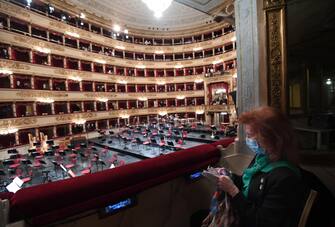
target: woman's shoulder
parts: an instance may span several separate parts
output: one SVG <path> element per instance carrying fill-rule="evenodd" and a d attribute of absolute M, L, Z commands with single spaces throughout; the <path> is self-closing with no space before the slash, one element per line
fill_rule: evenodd
<path fill-rule="evenodd" d="M 297 184 L 301 184 L 302 180 L 301 174 L 300 174 L 299 170 L 297 171 L 285 166 L 284 166 L 273 169 L 271 172 L 270 171 L 267 177 L 269 181 L 279 182 L 282 181 L 288 183 Z"/>

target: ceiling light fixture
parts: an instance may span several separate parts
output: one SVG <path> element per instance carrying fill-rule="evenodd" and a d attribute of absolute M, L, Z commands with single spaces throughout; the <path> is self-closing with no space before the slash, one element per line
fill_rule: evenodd
<path fill-rule="evenodd" d="M 66 34 L 73 37 L 78 38 L 81 36 L 79 34 L 74 32 L 66 31 L 65 34 Z"/>
<path fill-rule="evenodd" d="M 162 50 L 157 50 L 156 49 L 155 54 L 164 54 L 164 51 Z"/>
<path fill-rule="evenodd" d="M 16 128 L 14 128 L 10 126 L 8 128 L 4 128 L 0 129 L 0 135 L 5 135 L 15 133 L 19 130 Z"/>
<path fill-rule="evenodd" d="M 79 17 L 83 19 L 87 17 L 86 16 L 84 13 L 80 13 L 80 16 Z"/>
<path fill-rule="evenodd" d="M 78 118 L 79 119 L 74 119 L 72 122 L 77 125 L 82 125 L 86 123 L 86 119 Z"/>
<path fill-rule="evenodd" d="M 144 69 L 147 67 L 144 65 L 136 65 L 135 68 Z"/>
<path fill-rule="evenodd" d="M 178 64 L 174 66 L 176 67 L 174 68 L 178 69 L 183 68 L 183 65 L 179 64 Z"/>
<path fill-rule="evenodd" d="M 160 111 L 158 114 L 161 116 L 163 116 L 167 115 L 167 111 Z"/>
<path fill-rule="evenodd" d="M 68 78 L 74 81 L 78 81 L 78 82 L 82 81 L 82 78 L 78 76 L 71 76 Z"/>
<path fill-rule="evenodd" d="M 327 85 L 331 85 L 332 83 L 332 82 L 330 78 L 329 77 L 326 81 L 326 82 Z"/>
<path fill-rule="evenodd" d="M 223 62 L 223 60 L 221 58 L 220 60 L 216 60 L 212 62 L 213 65 L 218 64 Z"/>
<path fill-rule="evenodd" d="M 185 96 L 177 96 L 176 99 L 180 100 L 185 99 Z"/>
<path fill-rule="evenodd" d="M 202 47 L 197 47 L 193 48 L 193 51 L 199 51 L 203 49 Z"/>
<path fill-rule="evenodd" d="M 163 14 L 164 11 L 171 5 L 172 1 L 173 0 L 159 0 L 161 1 L 153 0 L 142 0 L 142 2 L 144 2 L 150 10 L 154 12 L 154 16 L 157 18 L 160 18 Z"/>
<path fill-rule="evenodd" d="M 47 48 L 41 47 L 35 47 L 36 50 L 42 53 L 46 53 L 47 54 L 51 52 L 51 50 Z"/>
<path fill-rule="evenodd" d="M 125 50 L 125 47 L 123 46 L 115 46 L 116 49 L 120 49 Z"/>
<path fill-rule="evenodd" d="M 124 32 L 126 34 L 128 34 L 128 29 L 125 29 Z"/>
<path fill-rule="evenodd" d="M 113 30 L 116 32 L 120 32 L 121 28 L 119 25 L 115 24 L 113 26 Z"/>
<path fill-rule="evenodd" d="M 106 61 L 101 59 L 95 59 L 95 62 L 102 64 L 106 64 Z"/>
<path fill-rule="evenodd" d="M 206 111 L 202 110 L 196 110 L 196 112 L 194 113 L 198 114 L 202 114 Z"/>
<path fill-rule="evenodd" d="M 14 73 L 12 71 L 5 69 L 0 69 L 0 74 L 4 74 L 11 75 Z"/>
<path fill-rule="evenodd" d="M 118 83 L 121 84 L 127 84 L 127 81 L 125 80 L 119 80 Z"/>
<path fill-rule="evenodd" d="M 120 118 L 125 119 L 129 118 L 131 116 L 127 114 L 122 114 L 121 113 Z"/>
<path fill-rule="evenodd" d="M 193 82 L 197 83 L 201 83 L 205 80 L 201 79 L 195 79 L 195 81 Z"/>
<path fill-rule="evenodd" d="M 104 97 L 100 97 L 96 99 L 98 100 L 96 101 L 103 102 L 108 102 L 108 98 Z"/>
<path fill-rule="evenodd" d="M 224 88 L 222 89 L 218 89 L 215 91 L 215 95 L 216 94 L 226 93 L 226 89 Z"/>
<path fill-rule="evenodd" d="M 53 99 L 49 98 L 39 97 L 41 98 L 37 98 L 37 101 L 43 103 L 52 103 L 55 101 Z"/>
<path fill-rule="evenodd" d="M 138 100 L 141 101 L 147 101 L 149 99 L 146 97 L 139 97 Z"/>
<path fill-rule="evenodd" d="M 165 85 L 167 83 L 164 81 L 157 81 L 157 85 Z"/>

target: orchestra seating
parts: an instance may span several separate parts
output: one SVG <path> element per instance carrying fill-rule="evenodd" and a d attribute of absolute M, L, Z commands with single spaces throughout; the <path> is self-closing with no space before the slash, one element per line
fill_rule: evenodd
<path fill-rule="evenodd" d="M 24 220 L 34 226 L 40 226 L 56 222 L 77 215 L 104 207 L 123 198 L 127 198 L 134 195 L 138 194 L 137 207 L 145 206 L 146 202 L 161 200 L 154 195 L 163 195 L 160 193 L 150 193 L 149 198 L 140 201 L 141 195 L 149 190 L 158 190 L 165 185 L 178 180 L 184 182 L 180 189 L 175 187 L 176 193 L 173 193 L 173 197 L 177 196 L 179 190 L 184 187 L 188 190 L 199 191 L 200 194 L 204 192 L 196 186 L 199 182 L 189 184 L 185 183 L 185 177 L 195 171 L 203 169 L 210 165 L 215 165 L 220 158 L 220 150 L 215 146 L 219 144 L 227 147 L 234 139 L 224 139 L 213 144 L 206 144 L 161 156 L 133 163 L 116 168 L 103 171 L 82 176 L 30 187 L 22 189 L 14 194 L 5 193 L 0 194 L 0 198 L 9 199 L 10 203 L 10 222 Z M 208 202 L 210 198 L 210 191 L 207 194 L 199 197 L 199 201 L 202 206 L 196 205 L 183 213 L 190 212 L 195 209 L 208 207 Z M 186 214 L 184 218 L 179 226 L 184 225 L 188 218 Z M 204 197 L 208 200 L 207 202 L 200 202 Z M 202 185 L 205 179 L 199 179 Z M 159 209 L 166 209 L 165 204 Z M 176 187 L 175 183 L 171 183 Z"/>

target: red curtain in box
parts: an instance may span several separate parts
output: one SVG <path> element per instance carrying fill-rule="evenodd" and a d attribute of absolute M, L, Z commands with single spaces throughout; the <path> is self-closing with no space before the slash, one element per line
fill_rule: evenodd
<path fill-rule="evenodd" d="M 210 84 L 208 86 L 208 91 L 209 91 L 208 95 L 208 99 L 210 102 L 211 103 L 217 99 L 219 100 L 223 99 L 227 99 L 227 95 L 229 92 L 229 87 L 228 83 L 222 82 L 218 83 Z M 217 91 L 220 89 L 224 89 L 227 91 L 224 93 L 220 94 L 216 94 L 216 90 Z"/>

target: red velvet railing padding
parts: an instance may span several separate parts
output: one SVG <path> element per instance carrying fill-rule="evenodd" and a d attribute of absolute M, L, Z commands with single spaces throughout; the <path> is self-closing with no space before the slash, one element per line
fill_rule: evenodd
<path fill-rule="evenodd" d="M 62 210 L 67 210 L 69 216 L 90 209 L 98 208 L 102 204 L 108 204 L 112 198 L 118 199 L 113 194 L 129 196 L 128 192 L 133 192 L 141 190 L 174 178 L 183 174 L 187 171 L 192 171 L 199 167 L 199 162 L 204 166 L 218 161 L 219 155 L 219 151 L 214 147 L 210 145 L 201 145 L 196 147 L 153 158 L 130 164 L 120 167 L 79 177 L 26 188 L 19 191 L 11 198 L 11 209 L 10 216 L 12 221 L 24 218 L 30 218 L 40 216 L 50 213 L 50 221 L 56 220 L 61 217 L 53 217 Z M 104 197 L 109 200 L 104 201 Z"/>
<path fill-rule="evenodd" d="M 0 200 L 3 200 L 8 199 L 9 200 L 13 197 L 14 193 L 10 192 L 1 192 L 0 195 Z"/>

